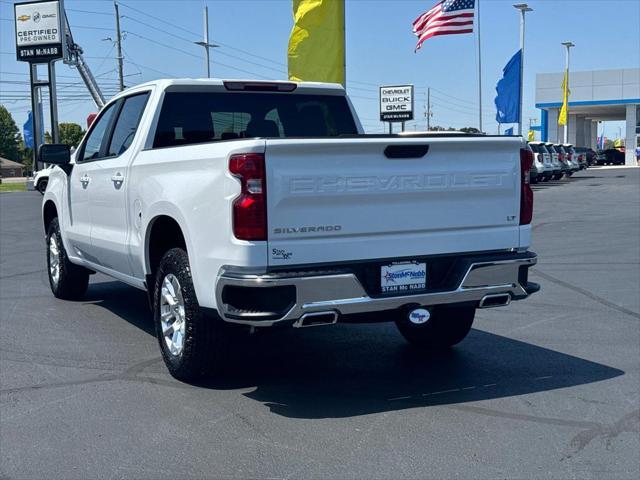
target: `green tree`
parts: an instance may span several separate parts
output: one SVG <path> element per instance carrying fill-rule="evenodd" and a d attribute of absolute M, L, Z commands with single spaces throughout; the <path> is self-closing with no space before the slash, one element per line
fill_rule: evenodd
<path fill-rule="evenodd" d="M 33 150 L 30 148 L 25 146 L 23 138 L 19 141 L 20 157 L 18 161 L 23 164 L 25 168 L 25 172 L 29 172 L 32 170 L 33 156 Z"/>
<path fill-rule="evenodd" d="M 60 143 L 70 145 L 76 148 L 84 136 L 85 132 L 79 124 L 73 123 L 60 123 L 59 126 Z M 45 143 L 53 143 L 51 134 L 47 131 L 45 134 Z"/>
<path fill-rule="evenodd" d="M 474 134 L 481 133 L 477 128 L 473 127 L 463 127 L 465 128 L 460 128 L 459 130 L 466 133 L 472 133 Z"/>
<path fill-rule="evenodd" d="M 21 136 L 18 128 L 13 118 L 8 110 L 2 105 L 0 105 L 0 156 L 15 161 L 20 161 L 21 157 L 20 146 Z"/>
<path fill-rule="evenodd" d="M 59 126 L 60 137 L 61 143 L 67 144 L 72 146 L 76 148 L 84 136 L 85 132 L 79 124 L 73 123 L 60 123 Z"/>

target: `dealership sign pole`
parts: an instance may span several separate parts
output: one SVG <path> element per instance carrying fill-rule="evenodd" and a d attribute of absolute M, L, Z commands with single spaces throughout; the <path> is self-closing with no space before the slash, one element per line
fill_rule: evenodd
<path fill-rule="evenodd" d="M 402 131 L 404 131 L 404 125 L 407 120 L 413 120 L 414 116 L 414 85 L 399 85 L 397 86 L 380 86 L 380 120 L 383 122 L 389 122 L 389 134 L 393 133 L 392 126 L 394 122 L 402 122 Z"/>
<path fill-rule="evenodd" d="M 63 57 L 66 50 L 63 26 L 64 7 L 63 0 L 41 0 L 14 4 L 14 9 L 17 61 L 29 62 L 30 72 L 30 85 L 32 105 L 34 148 L 34 160 L 33 167 L 34 171 L 38 169 L 37 154 L 43 134 L 44 126 L 41 120 L 40 112 L 41 106 L 39 99 L 40 88 L 49 87 L 51 128 L 52 139 L 54 143 L 59 143 L 56 84 L 55 77 L 55 62 Z M 46 64 L 48 71 L 48 80 L 38 80 L 38 64 Z"/>

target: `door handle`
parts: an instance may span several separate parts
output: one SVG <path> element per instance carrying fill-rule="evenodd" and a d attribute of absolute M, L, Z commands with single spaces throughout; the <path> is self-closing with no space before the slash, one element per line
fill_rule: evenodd
<path fill-rule="evenodd" d="M 115 183 L 122 183 L 124 180 L 124 176 L 119 172 L 118 172 L 113 175 L 112 174 L 111 180 Z"/>
<path fill-rule="evenodd" d="M 80 182 L 84 185 L 88 184 L 90 181 L 90 177 L 85 173 L 84 175 L 80 177 Z"/>

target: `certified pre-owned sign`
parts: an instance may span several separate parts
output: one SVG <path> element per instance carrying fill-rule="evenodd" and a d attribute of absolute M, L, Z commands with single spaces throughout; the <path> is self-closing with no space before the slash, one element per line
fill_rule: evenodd
<path fill-rule="evenodd" d="M 60 3 L 59 1 L 40 1 L 38 2 L 18 3 L 14 4 L 17 57 L 18 61 L 43 62 L 63 57 L 63 38 Z"/>
<path fill-rule="evenodd" d="M 413 119 L 413 85 L 401 85 L 397 86 L 384 86 L 380 87 L 380 120 L 390 122 L 401 122 Z"/>

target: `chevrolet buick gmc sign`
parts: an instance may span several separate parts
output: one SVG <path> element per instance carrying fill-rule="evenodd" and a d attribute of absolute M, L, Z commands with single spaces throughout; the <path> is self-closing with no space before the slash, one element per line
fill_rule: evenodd
<path fill-rule="evenodd" d="M 384 86 L 380 87 L 380 120 L 390 122 L 401 122 L 413 119 L 413 85 L 401 85 L 397 86 Z"/>
<path fill-rule="evenodd" d="M 39 2 L 17 3 L 14 6 L 17 56 L 17 61 L 44 62 L 63 57 L 62 41 L 63 37 L 60 1 L 40 1 Z"/>

